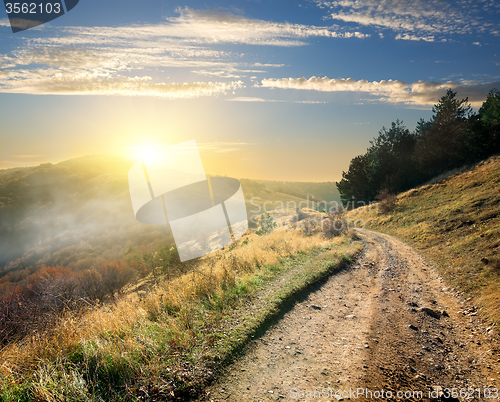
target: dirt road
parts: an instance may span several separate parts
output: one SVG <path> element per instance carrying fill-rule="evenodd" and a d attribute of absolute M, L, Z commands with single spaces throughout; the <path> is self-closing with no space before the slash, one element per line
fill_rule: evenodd
<path fill-rule="evenodd" d="M 389 392 L 394 400 L 429 400 L 437 396 L 439 386 L 448 395 L 447 388 L 455 388 L 458 400 L 500 400 L 494 388 L 500 388 L 500 349 L 491 343 L 492 330 L 480 319 L 473 306 L 446 287 L 433 268 L 412 248 L 390 236 L 362 230 L 358 232 L 365 244 L 364 254 L 354 265 L 332 276 L 298 301 L 272 326 L 260 337 L 251 342 L 243 353 L 207 391 L 204 401 L 259 401 L 304 400 L 332 401 L 352 399 L 361 400 L 389 400 Z M 373 392 L 365 395 L 358 388 Z"/>

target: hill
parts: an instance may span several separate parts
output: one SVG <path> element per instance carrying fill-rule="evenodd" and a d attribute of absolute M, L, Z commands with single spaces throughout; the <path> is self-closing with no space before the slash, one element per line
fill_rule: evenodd
<path fill-rule="evenodd" d="M 79 271 L 104 260 L 116 260 L 123 257 L 128 250 L 146 248 L 155 250 L 161 245 L 173 243 L 168 225 L 145 225 L 136 221 L 131 205 L 128 184 L 128 172 L 134 162 L 125 158 L 109 156 L 87 156 L 54 164 L 49 163 L 34 167 L 0 170 L 0 276 L 10 273 L 10 280 L 16 282 L 37 270 L 42 265 L 58 265 Z M 241 179 L 249 216 L 262 213 L 266 201 L 266 210 L 272 210 L 280 206 L 292 208 L 306 202 L 307 194 L 299 192 L 293 195 L 289 188 L 299 189 L 296 183 L 282 185 L 286 191 L 253 180 Z M 301 188 L 312 190 L 322 188 L 316 183 L 300 183 Z M 325 193 L 320 191 L 312 195 L 319 197 Z"/>
<path fill-rule="evenodd" d="M 57 164 L 44 164 L 37 167 L 4 170 L 0 171 L 0 267 L 3 267 L 3 273 L 43 264 L 48 265 L 62 265 L 75 269 L 91 265 L 96 259 L 117 259 L 129 246 L 145 244 L 157 238 L 166 241 L 170 235 L 163 227 L 141 225 L 135 220 L 128 193 L 127 172 L 134 162 L 121 158 L 94 156 L 71 160 Z"/>
<path fill-rule="evenodd" d="M 473 301 L 490 324 L 500 324 L 500 156 L 495 156 L 461 173 L 453 174 L 432 184 L 425 185 L 400 194 L 391 208 L 389 200 L 382 201 L 378 206 L 384 203 L 388 212 L 377 211 L 374 206 L 359 208 L 349 213 L 350 220 L 361 219 L 367 228 L 395 235 L 417 248 L 438 265 L 441 274 L 457 292 L 462 292 Z"/>
<path fill-rule="evenodd" d="M 340 195 L 336 187 L 335 182 L 293 182 L 260 180 L 256 180 L 256 182 L 261 184 L 274 191 L 281 193 L 289 194 L 303 199 L 309 197 L 319 201 L 336 202 L 340 202 Z"/>
<path fill-rule="evenodd" d="M 0 357 L 4 369 L 0 375 L 0 400 L 13 401 L 71 400 L 76 401 L 105 400 L 113 401 L 158 400 L 188 400 L 199 395 L 224 364 L 236 354 L 302 290 L 343 268 L 358 254 L 362 246 L 355 235 L 334 230 L 309 230 L 292 221 L 289 230 L 266 230 L 261 233 L 248 233 L 228 247 L 200 258 L 180 263 L 167 226 L 142 225 L 135 220 L 128 193 L 127 172 L 133 162 L 121 158 L 87 157 L 56 164 L 0 172 L 0 242 L 5 263 L 0 278 Z M 250 215 L 257 208 L 292 208 L 307 203 L 306 199 L 269 189 L 262 183 L 242 179 L 242 185 Z"/>

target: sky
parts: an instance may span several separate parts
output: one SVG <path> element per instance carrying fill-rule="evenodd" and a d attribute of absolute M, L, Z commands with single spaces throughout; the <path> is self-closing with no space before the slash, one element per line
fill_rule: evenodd
<path fill-rule="evenodd" d="M 72 11 L 44 25 L 13 34 L 4 7 L 0 11 L 0 169 L 58 162 L 90 154 L 112 154 L 139 159 L 138 150 L 196 139 L 207 172 L 241 178 L 305 181 L 338 181 L 352 158 L 364 152 L 380 129 L 399 118 L 412 131 L 420 118 L 430 119 L 433 106 L 450 87 L 462 98 L 467 97 L 477 111 L 491 89 L 500 89 L 500 4 L 494 0 L 465 1 L 419 0 L 301 0 L 181 1 L 81 0 Z"/>

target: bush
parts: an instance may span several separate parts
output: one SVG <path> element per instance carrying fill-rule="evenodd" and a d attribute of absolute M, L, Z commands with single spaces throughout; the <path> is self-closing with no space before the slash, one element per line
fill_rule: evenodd
<path fill-rule="evenodd" d="M 336 213 L 334 214 L 330 214 L 325 218 L 321 221 L 321 231 L 324 237 L 329 238 L 340 236 L 342 234 L 347 230 L 347 223 L 342 213 Z"/>
<path fill-rule="evenodd" d="M 378 201 L 379 199 L 379 212 L 386 214 L 393 212 L 396 206 L 397 201 L 397 197 L 396 195 L 391 193 L 390 194 L 388 190 L 383 190 L 378 194 L 377 199 Z"/>
<path fill-rule="evenodd" d="M 261 215 L 261 217 L 258 221 L 258 226 L 259 228 L 255 233 L 260 236 L 271 232 L 277 227 L 276 223 L 270 215 L 269 213 L 264 213 L 266 214 Z"/>

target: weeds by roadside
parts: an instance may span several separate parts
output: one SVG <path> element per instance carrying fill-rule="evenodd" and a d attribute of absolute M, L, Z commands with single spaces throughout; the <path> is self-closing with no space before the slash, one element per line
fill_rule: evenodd
<path fill-rule="evenodd" d="M 141 303 L 125 297 L 114 304 L 88 310 L 79 317 L 71 313 L 66 314 L 49 333 L 33 335 L 18 343 L 9 345 L 0 352 L 1 364 L 0 397 L 5 401 L 23 401 L 70 400 L 74 401 L 145 400 L 173 400 L 186 398 L 197 393 L 203 385 L 213 377 L 218 364 L 244 343 L 253 330 L 278 308 L 282 301 L 332 267 L 342 263 L 359 250 L 360 245 L 352 243 L 350 238 L 341 236 L 326 240 L 323 236 L 305 236 L 299 231 L 274 231 L 268 235 L 242 239 L 234 249 L 221 251 L 193 262 L 190 272 L 169 280 L 160 280 L 158 285 Z M 283 288 L 274 290 L 255 308 L 251 308 L 259 294 L 276 278 L 326 251 L 329 257 L 320 257 L 296 273 Z"/>

